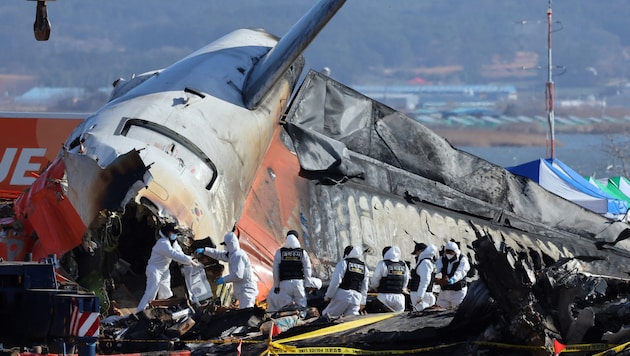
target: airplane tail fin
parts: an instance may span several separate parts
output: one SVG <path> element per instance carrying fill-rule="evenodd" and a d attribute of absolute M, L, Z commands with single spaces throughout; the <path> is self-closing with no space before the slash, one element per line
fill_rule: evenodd
<path fill-rule="evenodd" d="M 321 0 L 312 7 L 278 42 L 254 67 L 250 73 L 243 91 L 243 97 L 245 105 L 250 110 L 256 108 L 269 90 L 301 54 L 328 22 L 344 4 L 346 0 Z"/>

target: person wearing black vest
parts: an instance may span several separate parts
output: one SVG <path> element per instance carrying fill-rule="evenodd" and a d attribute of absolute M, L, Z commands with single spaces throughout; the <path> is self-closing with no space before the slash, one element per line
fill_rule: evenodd
<path fill-rule="evenodd" d="M 411 274 L 411 279 L 408 286 L 410 293 L 410 299 L 412 307 L 414 311 L 421 311 L 428 307 L 433 306 L 436 302 L 436 298 L 433 292 L 433 281 L 435 274 L 435 262 L 438 257 L 438 250 L 436 246 L 431 244 L 420 252 L 417 259 L 417 263 Z"/>
<path fill-rule="evenodd" d="M 467 288 L 466 275 L 470 269 L 470 265 L 466 256 L 462 254 L 457 243 L 453 241 L 448 241 L 444 248 L 444 255 L 437 260 L 436 267 L 437 274 L 441 274 L 441 278 L 435 278 L 435 282 L 440 285 L 440 291 L 435 305 L 445 308 L 455 308 L 459 306 L 465 297 L 467 292 Z"/>
<path fill-rule="evenodd" d="M 410 278 L 409 269 L 404 261 L 400 260 L 401 254 L 399 246 L 393 246 L 385 254 L 383 259 L 377 263 L 374 273 L 370 282 L 370 288 L 374 289 L 378 292 L 377 299 L 393 312 L 404 312 L 405 308 L 405 298 L 403 291 L 406 287 Z"/>
<path fill-rule="evenodd" d="M 307 300 L 305 288 L 305 279 L 311 280 L 312 276 L 312 270 L 310 258 L 305 250 L 301 248 L 297 231 L 291 230 L 287 232 L 286 241 L 283 247 L 277 250 L 274 257 L 273 271 L 274 285 L 273 293 L 276 294 L 270 299 L 274 302 L 270 304 L 268 310 L 272 311 L 276 311 L 294 302 L 302 308 L 307 308 Z"/>
<path fill-rule="evenodd" d="M 323 310 L 322 315 L 328 315 L 334 317 L 344 315 L 359 315 L 366 302 L 369 278 L 368 270 L 365 264 L 361 259 L 361 253 L 358 247 L 352 246 L 347 246 L 344 251 L 343 259 L 337 263 L 325 296 L 325 301 L 330 301 L 327 307 Z"/>

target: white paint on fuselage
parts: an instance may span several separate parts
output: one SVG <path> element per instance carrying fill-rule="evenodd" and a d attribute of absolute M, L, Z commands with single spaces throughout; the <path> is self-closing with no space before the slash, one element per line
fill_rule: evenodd
<path fill-rule="evenodd" d="M 291 87 L 286 81 L 280 81 L 255 111 L 244 108 L 241 90 L 248 73 L 258 58 L 266 53 L 276 42 L 269 34 L 251 30 L 238 30 L 197 51 L 154 75 L 112 100 L 80 125 L 66 142 L 66 148 L 77 137 L 83 137 L 83 145 L 71 148 L 72 152 L 82 152 L 98 162 L 101 167 L 106 167 L 119 156 L 133 149 L 139 150 L 144 164 L 150 167 L 152 179 L 147 188 L 140 191 L 135 198 L 146 197 L 159 207 L 164 214 L 176 217 L 180 224 L 189 226 L 197 238 L 222 236 L 238 219 L 257 170 L 269 145 L 274 130 L 288 102 Z M 145 127 L 143 121 L 164 127 L 189 141 L 211 160 L 210 166 L 176 139 L 168 138 Z M 127 119 L 138 119 L 139 125 L 127 131 L 127 136 L 118 134 Z M 216 168 L 216 179 L 210 189 L 205 189 L 208 184 L 212 163 Z M 68 176 L 81 175 L 80 171 L 67 171 Z M 72 195 L 85 200 L 89 193 L 79 194 Z M 79 202 L 73 201 L 73 206 L 81 206 Z"/>

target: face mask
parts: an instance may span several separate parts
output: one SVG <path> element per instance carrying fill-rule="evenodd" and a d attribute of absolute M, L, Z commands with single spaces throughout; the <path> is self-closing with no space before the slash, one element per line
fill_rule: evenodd
<path fill-rule="evenodd" d="M 449 253 L 444 255 L 448 258 L 446 259 L 451 259 L 455 257 L 455 254 L 451 254 Z"/>
<path fill-rule="evenodd" d="M 169 237 L 169 238 L 171 241 L 175 241 L 177 239 L 177 235 L 173 233 L 174 234 L 170 234 Z"/>

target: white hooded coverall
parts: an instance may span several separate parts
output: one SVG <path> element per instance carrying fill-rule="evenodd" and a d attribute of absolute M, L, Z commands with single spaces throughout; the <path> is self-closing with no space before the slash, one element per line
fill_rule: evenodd
<path fill-rule="evenodd" d="M 360 310 L 360 306 L 366 304 L 367 295 L 369 280 L 369 274 L 367 266 L 363 265 L 364 275 L 359 291 L 352 289 L 344 289 L 340 287 L 350 263 L 347 259 L 361 259 L 361 251 L 355 246 L 346 257 L 337 263 L 333 272 L 329 286 L 325 294 L 325 298 L 331 299 L 329 305 L 323 310 L 322 315 L 328 315 L 334 317 L 344 315 L 359 315 Z M 361 266 L 349 266 L 353 268 L 361 270 Z"/>
<path fill-rule="evenodd" d="M 417 290 L 410 290 L 410 300 L 414 311 L 421 311 L 428 307 L 433 306 L 436 302 L 436 298 L 432 291 L 427 291 L 427 288 L 432 284 L 435 270 L 435 265 L 434 261 L 438 258 L 438 250 L 436 246 L 431 244 L 422 251 L 418 257 L 418 262 L 412 272 L 417 274 L 420 278 L 419 284 Z"/>
<path fill-rule="evenodd" d="M 383 278 L 388 276 L 388 269 L 385 260 L 388 260 L 394 262 L 399 262 L 401 254 L 399 246 L 392 246 L 385 254 L 382 260 L 377 263 L 374 273 L 370 282 L 370 287 L 377 290 Z M 382 293 L 380 291 L 377 295 L 378 300 L 394 312 L 404 312 L 405 308 L 405 297 L 403 293 Z M 404 267 L 403 278 L 403 288 L 407 285 L 410 278 L 409 268 L 403 263 Z"/>
<path fill-rule="evenodd" d="M 453 279 L 454 283 L 458 283 L 463 280 L 465 280 L 467 274 L 470 269 L 470 265 L 466 256 L 461 254 L 461 252 L 457 244 L 450 240 L 445 246 L 445 250 L 451 250 L 455 252 L 455 256 L 451 259 L 447 260 L 445 255 L 437 259 L 436 266 L 436 273 L 441 273 L 446 260 L 446 270 L 448 275 Z M 460 305 L 467 293 L 467 285 L 460 290 L 447 290 L 442 287 L 438 296 L 436 303 L 439 306 L 445 308 L 454 308 Z M 459 264 L 454 271 L 454 265 L 459 259 Z"/>
<path fill-rule="evenodd" d="M 225 251 L 207 247 L 204 250 L 204 254 L 208 256 L 221 261 L 228 262 L 228 268 L 229 274 L 223 277 L 225 283 L 233 283 L 234 296 L 239 302 L 239 308 L 241 309 L 254 307 L 258 294 L 257 283 L 254 277 L 251 264 L 248 256 L 244 250 L 240 248 L 240 244 L 237 236 L 232 232 L 228 232 L 224 237 Z"/>
<path fill-rule="evenodd" d="M 148 305 L 150 301 L 154 300 L 156 296 L 160 299 L 167 299 L 173 296 L 170 283 L 171 279 L 169 267 L 173 260 L 185 265 L 192 265 L 195 263 L 191 257 L 183 253 L 181 248 L 177 241 L 171 242 L 168 237 L 160 232 L 160 237 L 153 247 L 146 269 L 146 275 L 147 279 L 145 292 L 136 310 L 138 311 L 144 310 Z"/>
<path fill-rule="evenodd" d="M 281 249 L 278 249 L 275 254 L 273 267 L 274 289 L 279 287 L 279 293 L 276 295 L 273 289 L 269 291 L 268 302 L 268 311 L 273 312 L 277 311 L 294 302 L 303 308 L 307 308 L 307 302 L 304 281 L 312 278 L 312 268 L 310 259 L 306 251 L 302 249 L 301 259 L 304 276 L 303 279 L 294 279 L 280 280 Z M 289 234 L 283 247 L 291 249 L 301 249 L 298 239 L 295 235 Z"/>

